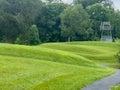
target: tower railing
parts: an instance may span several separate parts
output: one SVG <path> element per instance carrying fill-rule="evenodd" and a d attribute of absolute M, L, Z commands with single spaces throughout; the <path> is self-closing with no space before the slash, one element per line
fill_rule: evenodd
<path fill-rule="evenodd" d="M 112 42 L 113 40 L 112 34 L 112 30 L 110 22 L 102 22 L 100 26 L 101 34 L 101 39 L 99 40 L 104 41 Z"/>

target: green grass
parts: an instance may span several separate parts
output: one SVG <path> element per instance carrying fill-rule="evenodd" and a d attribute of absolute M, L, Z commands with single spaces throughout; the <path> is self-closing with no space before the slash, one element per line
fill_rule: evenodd
<path fill-rule="evenodd" d="M 114 71 L 106 67 L 104 67 L 100 66 L 97 62 L 107 63 L 116 62 L 114 56 L 117 51 L 118 47 L 118 43 L 110 43 L 90 42 L 74 42 L 70 43 L 52 43 L 44 44 L 36 46 L 13 45 L 11 44 L 0 44 L 0 90 L 78 90 L 87 85 L 95 81 L 111 74 L 115 72 Z M 97 56 L 101 56 L 101 61 L 99 57 Z M 110 60 L 107 59 L 110 58 Z"/>
<path fill-rule="evenodd" d="M 84 57 L 80 56 L 77 55 L 70 52 L 61 51 L 59 50 L 55 50 L 50 48 L 46 48 L 37 46 L 27 46 L 13 45 L 5 44 L 1 44 L 0 47 L 0 55 L 11 56 L 28 58 L 39 59 L 50 61 L 55 62 L 65 63 L 74 65 L 78 65 L 85 66 L 83 65 L 90 66 L 97 66 L 97 64 Z"/>
<path fill-rule="evenodd" d="M 115 56 L 118 51 L 119 47 L 120 48 L 119 44 L 120 45 L 119 43 L 115 43 L 103 42 L 74 42 L 70 43 L 58 43 L 44 44 L 41 46 L 46 47 L 47 47 L 59 50 L 63 50 L 66 51 L 71 52 L 80 56 L 82 56 L 89 59 L 90 60 L 94 61 L 98 63 L 115 63 L 119 62 L 117 61 Z"/>
<path fill-rule="evenodd" d="M 117 86 L 113 87 L 112 86 L 111 90 L 120 90 L 120 85 Z"/>
<path fill-rule="evenodd" d="M 109 67 L 117 69 L 120 69 L 120 64 L 118 65 L 110 65 Z"/>

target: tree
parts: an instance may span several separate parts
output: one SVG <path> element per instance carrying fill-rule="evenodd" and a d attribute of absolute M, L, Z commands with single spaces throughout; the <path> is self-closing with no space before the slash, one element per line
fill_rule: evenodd
<path fill-rule="evenodd" d="M 45 3 L 61 3 L 63 1 L 61 0 L 44 0 Z"/>
<path fill-rule="evenodd" d="M 44 42 L 60 41 L 60 34 L 61 30 L 59 26 L 60 26 L 61 22 L 60 24 L 61 20 L 60 22 L 60 16 L 59 16 L 64 9 L 66 8 L 66 4 L 62 3 L 50 3 L 46 5 L 38 12 L 40 12 L 37 18 L 36 19 L 36 25 L 38 26 L 40 34 L 41 41 Z"/>
<path fill-rule="evenodd" d="M 91 5 L 98 3 L 100 3 L 104 6 L 108 8 L 114 8 L 112 7 L 113 3 L 111 0 L 74 0 L 74 4 L 82 4 L 84 9 L 85 8 L 86 8 Z"/>
<path fill-rule="evenodd" d="M 102 3 L 103 6 L 109 9 L 113 9 L 113 2 L 110 0 L 103 0 Z"/>
<path fill-rule="evenodd" d="M 100 30 L 100 26 L 101 22 L 106 21 L 110 21 L 110 15 L 113 10 L 110 9 L 105 7 L 99 3 L 95 3 L 97 4 L 94 4 L 90 6 L 89 5 L 86 9 L 88 13 L 90 16 L 91 21 L 93 26 L 92 27 L 94 31 L 95 38 L 98 37 L 100 37 L 100 32 L 101 34 Z"/>
<path fill-rule="evenodd" d="M 16 38 L 20 38 L 20 40 L 24 41 L 22 42 L 26 41 L 29 28 L 35 21 L 36 16 L 38 15 L 38 11 L 41 9 L 42 5 L 42 4 L 41 0 L 33 0 L 35 1 L 31 0 L 0 0 L 0 40 L 4 42 L 10 43 L 14 43 L 16 39 Z"/>
<path fill-rule="evenodd" d="M 81 37 L 80 38 L 86 37 L 88 38 L 91 31 L 92 29 L 89 28 L 91 28 L 91 26 L 89 16 L 82 7 L 81 5 L 77 5 L 75 6 L 71 6 L 65 9 L 63 13 L 61 15 L 61 26 L 62 32 L 61 30 L 62 36 L 64 36 L 68 38 L 68 41 L 70 41 L 73 37 L 77 35 Z M 89 29 L 90 31 L 89 33 Z"/>
<path fill-rule="evenodd" d="M 110 17 L 110 20 L 112 24 L 113 28 L 113 34 L 114 38 L 120 38 L 120 11 L 118 10 L 114 11 L 112 11 L 110 15 L 109 13 Z"/>
<path fill-rule="evenodd" d="M 100 3 L 104 0 L 74 0 L 74 4 L 82 4 L 84 8 L 89 7 L 87 6 L 92 5 L 96 3 Z"/>
<path fill-rule="evenodd" d="M 36 25 L 32 25 L 29 31 L 29 36 L 28 41 L 30 45 L 36 45 L 40 43 L 39 34 L 38 29 Z"/>
<path fill-rule="evenodd" d="M 2 40 L 3 41 L 7 43 L 14 43 L 14 41 L 17 37 L 18 33 L 19 35 L 19 31 L 18 24 L 16 18 L 12 15 L 11 14 L 3 13 L 2 15 L 1 13 L 0 24 L 0 29 Z"/>

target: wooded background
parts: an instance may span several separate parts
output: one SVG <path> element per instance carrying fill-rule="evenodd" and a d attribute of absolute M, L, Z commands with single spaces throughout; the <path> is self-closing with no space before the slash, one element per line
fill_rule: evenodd
<path fill-rule="evenodd" d="M 37 0 L 0 0 L 0 42 L 7 43 L 25 44 L 32 45 L 36 45 L 40 43 L 49 42 L 54 42 L 75 41 L 88 41 L 99 40 L 100 38 L 101 31 L 100 30 L 100 26 L 101 22 L 106 21 L 110 21 L 112 25 L 113 31 L 113 37 L 116 38 L 120 38 L 120 11 L 118 10 L 114 10 L 112 1 L 110 0 L 74 0 L 72 4 L 66 4 L 64 3 L 60 0 L 43 0 L 45 1 Z"/>

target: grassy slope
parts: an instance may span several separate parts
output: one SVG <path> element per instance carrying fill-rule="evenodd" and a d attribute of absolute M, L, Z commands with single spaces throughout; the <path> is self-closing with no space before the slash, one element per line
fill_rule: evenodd
<path fill-rule="evenodd" d="M 110 90 L 120 90 L 120 85 L 118 86 L 112 87 L 112 89 Z"/>
<path fill-rule="evenodd" d="M 40 59 L 50 61 L 63 63 L 75 65 L 88 66 L 97 66 L 97 64 L 84 57 L 80 56 L 77 55 L 70 52 L 60 51 L 62 50 L 56 50 L 48 48 L 41 47 L 37 46 L 27 46 L 13 45 L 1 44 L 0 47 L 0 52 L 1 50 L 0 55 L 14 56 L 18 57 L 22 57 L 27 58 Z"/>
<path fill-rule="evenodd" d="M 119 48 L 120 48 L 119 46 L 120 44 L 116 43 L 99 42 L 74 42 L 72 43 L 63 43 L 59 44 L 59 43 L 48 44 L 44 44 L 41 46 L 46 47 L 47 47 L 55 49 L 63 50 L 66 51 L 71 52 L 84 57 L 90 59 L 88 60 L 92 60 L 99 63 L 117 63 L 117 61 L 115 57 L 116 53 L 117 53 Z"/>
<path fill-rule="evenodd" d="M 0 89 L 5 90 L 28 90 L 32 89 L 45 90 L 76 90 L 85 86 L 89 83 L 90 83 L 105 76 L 109 75 L 113 73 L 111 69 L 101 67 L 99 66 L 88 58 L 81 54 L 83 49 L 83 53 L 89 54 L 89 55 L 93 53 L 95 54 L 96 50 L 95 52 L 91 50 L 85 50 L 78 46 L 80 44 L 87 46 L 87 42 L 85 43 L 69 43 L 49 44 L 45 44 L 38 46 L 24 46 L 14 45 L 4 44 L 0 44 L 0 73 L 1 71 L 0 75 Z M 117 47 L 112 47 L 110 43 L 111 49 L 109 50 L 116 50 Z M 93 45 L 98 43 L 96 43 L 94 41 Z M 114 56 L 114 53 L 110 54 Z M 61 46 L 62 44 L 63 48 Z M 105 47 L 108 48 L 110 47 Z"/>

